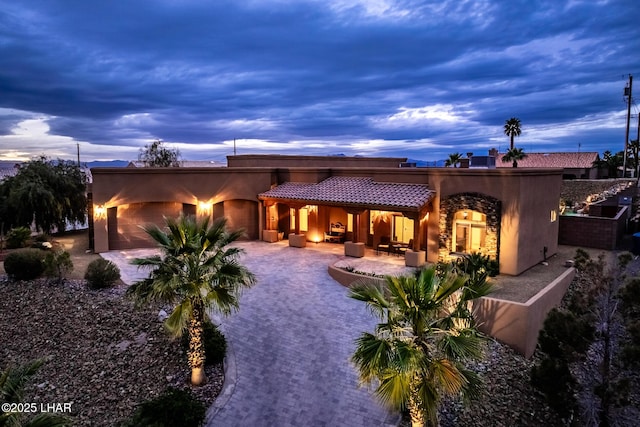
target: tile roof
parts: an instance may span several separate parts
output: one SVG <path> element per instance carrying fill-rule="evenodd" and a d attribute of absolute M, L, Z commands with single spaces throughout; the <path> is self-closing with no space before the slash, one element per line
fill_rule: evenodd
<path fill-rule="evenodd" d="M 350 177 L 330 177 L 319 183 L 309 183 L 287 182 L 259 195 L 260 200 L 271 199 L 298 200 L 304 202 L 335 205 L 358 206 L 419 210 L 423 207 L 435 196 L 435 192 L 428 189 L 427 185 L 417 184 L 395 183 L 385 183 L 375 182 L 372 178 Z"/>
<path fill-rule="evenodd" d="M 598 156 L 598 152 L 562 152 L 540 153 L 525 153 L 528 157 L 518 161 L 518 168 L 562 168 L 566 169 L 573 168 L 592 168 L 592 165 Z M 512 162 L 503 162 L 502 158 L 506 153 L 499 153 L 496 159 L 496 167 L 500 168 L 505 167 L 512 167 Z"/>

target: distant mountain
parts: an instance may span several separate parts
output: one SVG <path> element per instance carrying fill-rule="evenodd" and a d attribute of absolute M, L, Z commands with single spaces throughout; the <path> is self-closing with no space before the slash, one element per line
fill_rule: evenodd
<path fill-rule="evenodd" d="M 91 168 L 98 167 L 125 167 L 130 163 L 129 161 L 121 160 L 114 160 L 110 161 L 97 161 L 87 162 L 87 167 Z"/>

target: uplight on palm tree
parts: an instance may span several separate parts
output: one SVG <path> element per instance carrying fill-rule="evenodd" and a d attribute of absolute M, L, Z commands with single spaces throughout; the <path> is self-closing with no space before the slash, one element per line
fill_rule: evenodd
<path fill-rule="evenodd" d="M 242 236 L 242 231 L 227 232 L 225 218 L 216 219 L 210 226 L 208 217 L 198 220 L 192 216 L 181 216 L 176 219 L 166 218 L 166 231 L 154 225 L 145 227 L 145 231 L 157 242 L 161 251 L 161 255 L 134 259 L 133 264 L 151 269 L 149 277 L 133 284 L 128 291 L 138 304 L 153 302 L 175 304 L 174 309 L 165 322 L 166 329 L 177 338 L 187 331 L 189 339 L 188 359 L 191 370 L 191 381 L 193 385 L 203 384 L 206 380 L 204 372 L 205 355 L 203 337 L 203 325 L 207 317 L 207 310 L 213 309 L 224 315 L 228 315 L 239 307 L 239 298 L 241 290 L 254 284 L 256 277 L 237 261 L 243 249 L 227 246 Z"/>
<path fill-rule="evenodd" d="M 512 162 L 512 167 L 517 168 L 518 166 L 518 161 L 520 161 L 527 157 L 527 155 L 522 148 L 511 148 L 502 158 L 502 162 Z"/>
<path fill-rule="evenodd" d="M 467 276 L 456 274 L 450 269 L 439 275 L 435 268 L 421 270 L 419 276 L 397 277 L 386 276 L 386 289 L 382 290 L 371 283 L 353 286 L 350 297 L 366 303 L 371 312 L 382 320 L 373 333 L 365 332 L 357 340 L 357 348 L 352 359 L 358 368 L 362 382 L 377 384 L 376 393 L 383 402 L 394 408 L 403 410 L 408 408 L 413 426 L 437 425 L 437 409 L 443 396 L 462 396 L 468 398 L 476 396 L 479 390 L 480 381 L 478 376 L 463 365 L 465 361 L 480 357 L 483 338 L 477 331 L 473 316 L 469 306 L 472 299 L 485 295 L 490 291 L 486 281 L 467 281 Z"/>
<path fill-rule="evenodd" d="M 520 119 L 516 118 L 517 117 L 513 117 L 505 121 L 504 130 L 505 135 L 510 136 L 510 149 L 514 149 L 514 136 L 521 136 L 521 124 Z"/>

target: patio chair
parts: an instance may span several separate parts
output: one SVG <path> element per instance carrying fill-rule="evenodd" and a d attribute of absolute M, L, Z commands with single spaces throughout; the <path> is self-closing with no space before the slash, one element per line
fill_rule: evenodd
<path fill-rule="evenodd" d="M 413 246 L 413 239 L 410 239 L 407 245 L 403 244 L 397 248 L 397 250 L 398 254 L 402 254 L 404 256 L 407 250 L 412 248 Z"/>
<path fill-rule="evenodd" d="M 386 251 L 388 255 L 390 252 L 391 244 L 390 237 L 388 236 L 381 236 L 381 237 L 380 241 L 376 247 L 376 254 L 378 255 L 380 250 Z"/>

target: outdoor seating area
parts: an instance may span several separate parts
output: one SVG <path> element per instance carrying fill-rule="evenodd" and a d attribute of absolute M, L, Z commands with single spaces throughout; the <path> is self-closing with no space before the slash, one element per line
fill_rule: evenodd
<path fill-rule="evenodd" d="M 381 236 L 380 242 L 376 246 L 376 255 L 379 255 L 380 251 L 388 253 L 386 255 L 404 256 L 407 250 L 412 247 L 413 243 L 413 238 L 408 243 L 393 241 L 392 242 L 389 236 Z"/>

